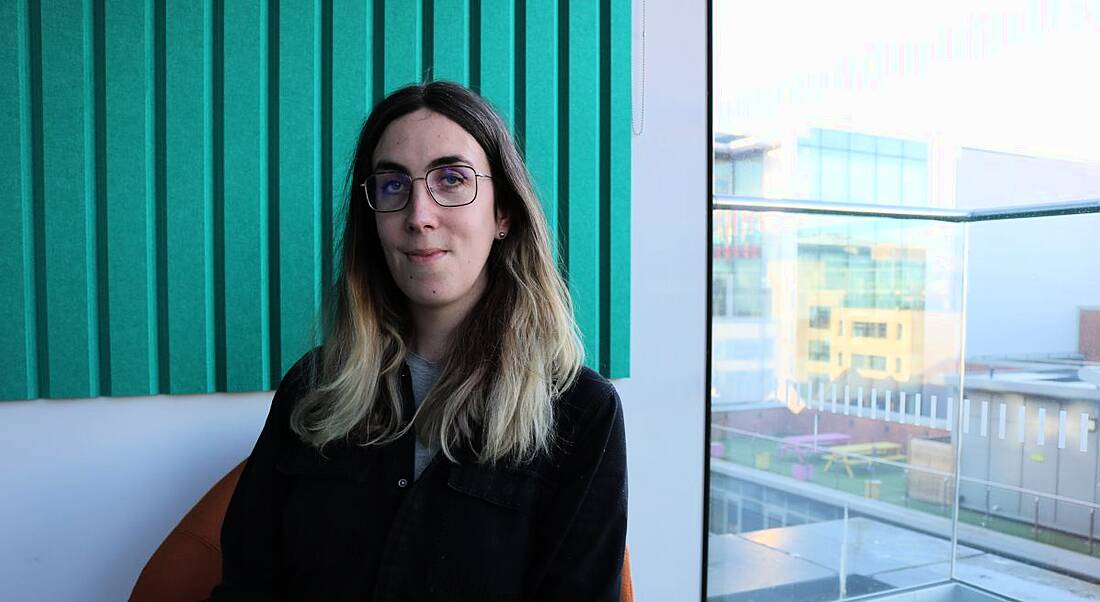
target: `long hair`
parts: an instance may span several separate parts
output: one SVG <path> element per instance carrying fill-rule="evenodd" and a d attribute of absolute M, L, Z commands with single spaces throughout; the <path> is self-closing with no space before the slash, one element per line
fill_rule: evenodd
<path fill-rule="evenodd" d="M 291 426 L 300 438 L 318 448 L 343 437 L 362 445 L 383 445 L 396 439 L 412 426 L 422 441 L 437 446 L 453 462 L 461 448 L 471 451 L 478 463 L 522 462 L 551 449 L 554 435 L 554 402 L 576 378 L 584 356 L 567 288 L 554 264 L 548 227 L 525 165 L 503 121 L 486 100 L 461 85 L 438 81 L 398 89 L 375 106 L 361 129 L 346 184 L 346 219 L 338 255 L 338 273 L 331 298 L 321 317 L 323 341 L 310 386 L 291 414 Z M 455 121 L 481 145 L 492 169 L 496 209 L 510 216 L 509 237 L 494 240 L 487 262 L 488 283 L 482 297 L 452 334 L 440 376 L 411 420 L 402 414 L 400 375 L 413 329 L 405 297 L 392 278 L 383 255 L 374 212 L 369 208 L 361 185 L 372 169 L 372 156 L 388 124 L 423 107 Z"/>

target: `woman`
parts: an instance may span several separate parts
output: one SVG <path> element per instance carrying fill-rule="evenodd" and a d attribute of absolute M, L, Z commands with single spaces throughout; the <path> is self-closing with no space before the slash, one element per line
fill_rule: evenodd
<path fill-rule="evenodd" d="M 566 287 L 554 268 L 547 226 L 526 169 L 504 123 L 484 99 L 457 84 L 436 82 L 399 89 L 376 106 L 361 130 L 349 175 L 350 189 L 333 305 L 324 316 L 325 343 L 300 359 L 283 378 L 262 431 L 229 506 L 222 531 L 223 581 L 212 593 L 212 600 L 284 598 L 310 600 L 618 600 L 626 525 L 626 473 L 624 431 L 619 399 L 610 382 L 585 367 Z"/>

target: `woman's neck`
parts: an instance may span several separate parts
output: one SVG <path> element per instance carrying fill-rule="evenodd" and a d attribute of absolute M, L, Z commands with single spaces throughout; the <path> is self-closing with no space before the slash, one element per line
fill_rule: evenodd
<path fill-rule="evenodd" d="M 466 314 L 447 310 L 451 308 L 423 308 L 412 312 L 416 335 L 411 344 L 411 350 L 421 357 L 432 362 L 438 361 L 444 356 L 449 345 L 452 335 Z"/>
<path fill-rule="evenodd" d="M 409 307 L 416 334 L 411 348 L 416 354 L 429 361 L 435 362 L 440 360 L 448 349 L 452 335 L 473 309 L 486 289 L 487 276 L 484 268 L 468 293 L 446 304 L 434 306 L 420 305 L 414 304 Z"/>

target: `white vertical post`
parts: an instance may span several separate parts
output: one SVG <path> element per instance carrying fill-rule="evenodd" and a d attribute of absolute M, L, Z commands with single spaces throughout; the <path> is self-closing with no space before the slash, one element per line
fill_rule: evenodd
<path fill-rule="evenodd" d="M 988 424 L 989 406 L 989 402 L 983 400 L 981 403 L 981 414 L 980 435 L 985 438 L 988 434 Z"/>
<path fill-rule="evenodd" d="M 832 386 L 831 405 L 831 410 L 834 415 L 837 411 L 837 384 L 833 382 Z"/>
<path fill-rule="evenodd" d="M 1080 413 L 1079 434 L 1079 452 L 1087 452 L 1088 429 L 1089 417 L 1089 413 Z"/>
<path fill-rule="evenodd" d="M 871 389 L 870 412 L 870 419 L 877 419 L 877 389 L 873 388 Z"/>
<path fill-rule="evenodd" d="M 963 410 L 962 417 L 962 430 L 963 434 L 969 434 L 970 426 L 970 401 L 967 397 L 962 400 L 963 405 L 962 406 Z"/>
<path fill-rule="evenodd" d="M 906 407 L 906 392 L 902 390 L 899 394 L 899 414 L 900 418 L 899 422 L 902 424 L 907 424 Z"/>
<path fill-rule="evenodd" d="M 857 416 L 862 418 L 863 414 L 863 387 L 858 387 L 857 392 Z"/>
<path fill-rule="evenodd" d="M 929 426 L 935 428 L 937 419 L 937 410 L 938 400 L 937 395 L 931 395 L 930 406 Z"/>
<path fill-rule="evenodd" d="M 892 394 L 892 390 L 887 389 L 886 392 L 884 408 L 885 412 L 884 411 L 885 416 L 884 417 L 887 422 L 891 421 L 892 405 L 891 400 Z"/>
<path fill-rule="evenodd" d="M 1037 444 L 1041 446 L 1045 445 L 1045 429 L 1046 409 L 1041 407 L 1038 409 L 1038 423 Z"/>
<path fill-rule="evenodd" d="M 1006 404 L 1002 402 L 999 405 L 998 434 L 998 438 L 1003 440 L 1005 438 L 1006 430 Z"/>
<path fill-rule="evenodd" d="M 954 402 L 953 397 L 949 396 L 947 400 L 946 425 L 948 431 L 952 431 L 954 422 L 953 417 L 954 416 L 953 407 Z"/>
<path fill-rule="evenodd" d="M 812 449 L 815 454 L 818 450 L 818 443 L 819 421 L 819 415 L 814 415 L 813 432 Z"/>
<path fill-rule="evenodd" d="M 919 425 L 921 421 L 922 415 L 922 393 L 916 393 L 914 402 L 915 406 L 915 415 L 914 424 Z M 931 427 L 931 422 L 929 424 Z"/>
<path fill-rule="evenodd" d="M 839 564 L 839 600 L 844 600 L 846 597 L 847 550 L 848 544 L 848 506 L 844 505 L 842 537 Z"/>
<path fill-rule="evenodd" d="M 1058 427 L 1058 449 L 1064 449 L 1066 442 L 1066 426 L 1067 410 L 1059 410 Z"/>

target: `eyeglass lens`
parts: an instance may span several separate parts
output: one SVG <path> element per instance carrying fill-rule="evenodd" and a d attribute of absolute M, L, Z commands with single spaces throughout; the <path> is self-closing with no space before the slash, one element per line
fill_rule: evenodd
<path fill-rule="evenodd" d="M 476 173 L 473 169 L 466 166 L 441 166 L 428 171 L 425 177 L 429 192 L 437 203 L 444 206 L 459 206 L 471 203 L 474 199 L 477 190 Z M 414 180 L 407 174 L 396 172 L 386 172 L 368 176 L 365 186 L 371 206 L 377 211 L 396 211 L 404 208 L 410 196 Z"/>

